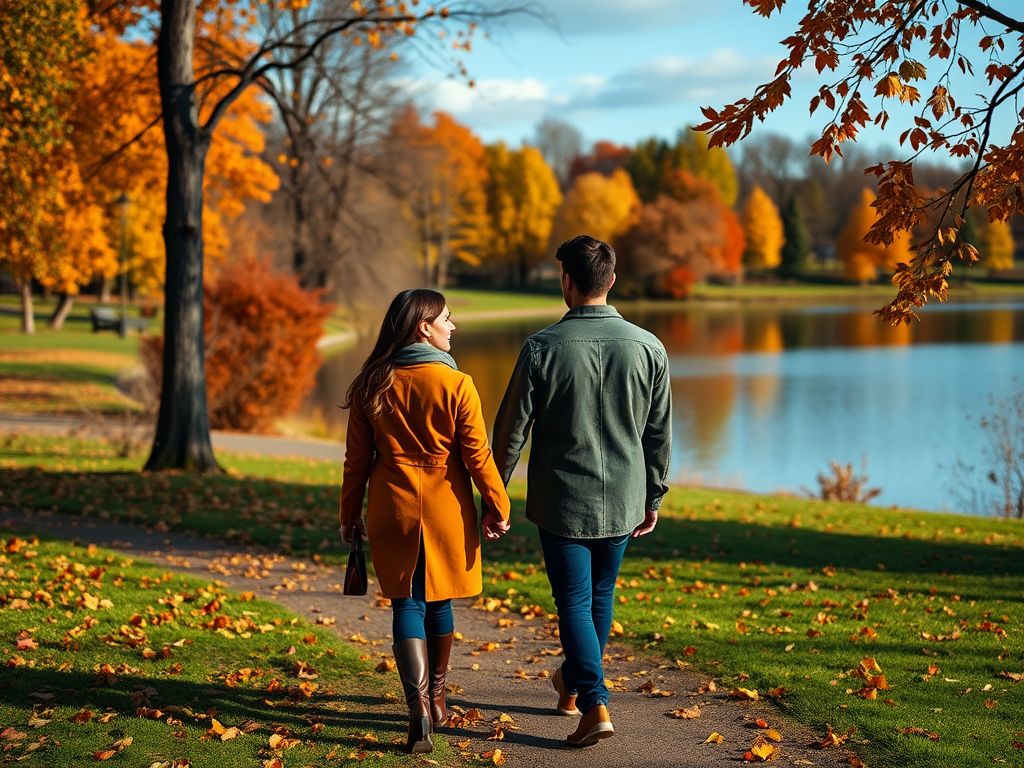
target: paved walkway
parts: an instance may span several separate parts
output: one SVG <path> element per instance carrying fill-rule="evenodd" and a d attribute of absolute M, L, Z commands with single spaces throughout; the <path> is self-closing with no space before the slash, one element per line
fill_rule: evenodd
<path fill-rule="evenodd" d="M 465 710 L 478 708 L 488 723 L 505 712 L 521 730 L 508 730 L 503 741 L 488 741 L 489 727 L 444 729 L 450 742 L 470 741 L 464 751 L 482 753 L 499 746 L 512 766 L 560 767 L 583 766 L 665 768 L 738 766 L 758 732 L 754 720 L 763 718 L 783 735 L 777 765 L 849 766 L 848 757 L 839 751 L 815 749 L 815 734 L 797 725 L 783 721 L 775 709 L 762 702 L 739 702 L 728 697 L 729 681 L 721 681 L 716 692 L 708 692 L 708 679 L 697 672 L 621 646 L 609 646 L 606 673 L 614 683 L 610 705 L 617 736 L 590 749 L 576 750 L 563 744 L 564 736 L 575 728 L 576 719 L 558 715 L 553 708 L 555 697 L 547 678 L 562 660 L 554 624 L 541 617 L 529 620 L 517 615 L 473 609 L 473 601 L 456 601 L 455 625 L 465 638 L 453 647 L 450 681 L 459 687 L 449 702 Z M 343 569 L 327 567 L 183 533 L 162 533 L 127 525 L 74 516 L 0 509 L 0 525 L 23 527 L 50 536 L 115 548 L 174 570 L 220 579 L 237 589 L 255 592 L 309 618 L 332 617 L 337 635 L 346 639 L 359 634 L 375 652 L 390 652 L 390 613 L 371 596 L 360 598 L 342 596 Z M 383 702 L 361 712 L 351 712 L 352 727 L 370 717 L 403 729 L 405 705 Z M 683 707 L 700 706 L 699 719 L 674 719 L 667 712 Z M 672 696 L 647 696 L 636 689 L 648 681 Z M 269 573 L 258 580 L 243 575 L 254 562 Z M 701 744 L 714 731 L 725 737 L 721 744 Z M 397 674 L 393 672 L 395 694 L 401 693 Z"/>

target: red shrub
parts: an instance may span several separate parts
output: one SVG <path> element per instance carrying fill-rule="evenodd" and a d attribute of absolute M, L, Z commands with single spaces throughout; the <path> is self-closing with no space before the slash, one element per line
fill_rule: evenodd
<path fill-rule="evenodd" d="M 316 344 L 323 332 L 323 324 L 333 305 L 321 303 L 321 292 L 304 290 L 294 277 L 273 274 L 265 262 L 254 259 L 246 259 L 225 267 L 215 282 L 206 284 L 204 294 L 204 330 L 205 336 L 207 393 L 210 423 L 213 428 L 252 431 L 267 431 L 275 418 L 295 410 L 311 388 L 321 360 Z M 143 358 L 155 381 L 161 381 L 163 337 L 144 341 Z"/>

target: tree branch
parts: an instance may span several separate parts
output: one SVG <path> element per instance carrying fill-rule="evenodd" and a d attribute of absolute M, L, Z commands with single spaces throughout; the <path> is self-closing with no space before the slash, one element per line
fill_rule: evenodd
<path fill-rule="evenodd" d="M 971 9 L 983 16 L 998 22 L 1004 25 L 1009 29 L 1024 34 L 1024 21 L 1016 20 L 1004 14 L 988 5 L 980 0 L 957 0 L 958 3 Z"/>

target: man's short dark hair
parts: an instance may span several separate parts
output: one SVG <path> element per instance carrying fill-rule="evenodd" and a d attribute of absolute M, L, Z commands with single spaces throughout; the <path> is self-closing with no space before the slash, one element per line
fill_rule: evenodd
<path fill-rule="evenodd" d="M 611 286 L 616 262 L 615 252 L 608 244 L 587 235 L 580 235 L 561 244 L 556 251 L 555 258 L 561 262 L 564 273 L 570 276 L 582 296 L 589 299 L 606 293 Z"/>

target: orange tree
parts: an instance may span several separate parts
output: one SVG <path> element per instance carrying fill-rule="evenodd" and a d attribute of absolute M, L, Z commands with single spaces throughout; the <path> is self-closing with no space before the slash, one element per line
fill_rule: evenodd
<path fill-rule="evenodd" d="M 774 79 L 758 87 L 753 95 L 720 109 L 704 108 L 706 122 L 697 127 L 710 133 L 712 146 L 728 146 L 749 134 L 755 120 L 762 120 L 791 97 L 791 82 L 797 71 L 810 63 L 825 80 L 809 104 L 812 114 L 823 105 L 831 115 L 811 151 L 828 160 L 870 122 L 885 128 L 892 102 L 910 106 L 916 113 L 902 127 L 900 143 L 909 148 L 908 156 L 867 169 L 878 177 L 877 217 L 866 238 L 875 245 L 890 245 L 900 232 L 907 232 L 935 217 L 908 261 L 896 265 L 892 279 L 899 289 L 892 302 L 875 313 L 893 323 L 908 322 L 930 297 L 945 300 L 954 257 L 973 264 L 978 250 L 960 236 L 967 206 L 986 207 L 990 221 L 1002 221 L 1024 210 L 1024 120 L 1011 113 L 1013 127 L 1005 142 L 991 141 L 998 115 L 1019 110 L 1018 98 L 1024 87 L 1024 17 L 1018 4 L 1001 11 L 985 0 L 913 1 L 853 0 L 844 3 L 812 0 L 796 31 L 783 41 L 790 54 L 779 63 Z M 949 189 L 931 193 L 914 182 L 914 163 L 925 150 L 974 160 Z M 787 0 L 743 0 L 754 12 L 767 17 L 784 6 Z"/>
<path fill-rule="evenodd" d="M 160 21 L 155 33 L 157 79 L 167 161 L 166 216 L 164 225 L 166 310 L 160 406 L 152 451 L 146 465 L 147 470 L 181 469 L 200 471 L 219 471 L 210 442 L 203 341 L 204 207 L 204 175 L 213 137 L 233 105 L 253 86 L 281 99 L 273 73 L 311 63 L 322 45 L 340 36 L 353 45 L 382 46 L 387 40 L 413 36 L 422 28 L 464 24 L 463 37 L 453 36 L 458 50 L 468 49 L 468 35 L 482 15 L 466 10 L 420 9 L 414 4 L 354 0 L 351 4 L 324 4 L 322 12 L 294 26 L 257 28 L 260 8 L 271 1 L 281 11 L 310 5 L 306 0 L 128 0 L 108 6 L 107 24 L 120 30 Z"/>

